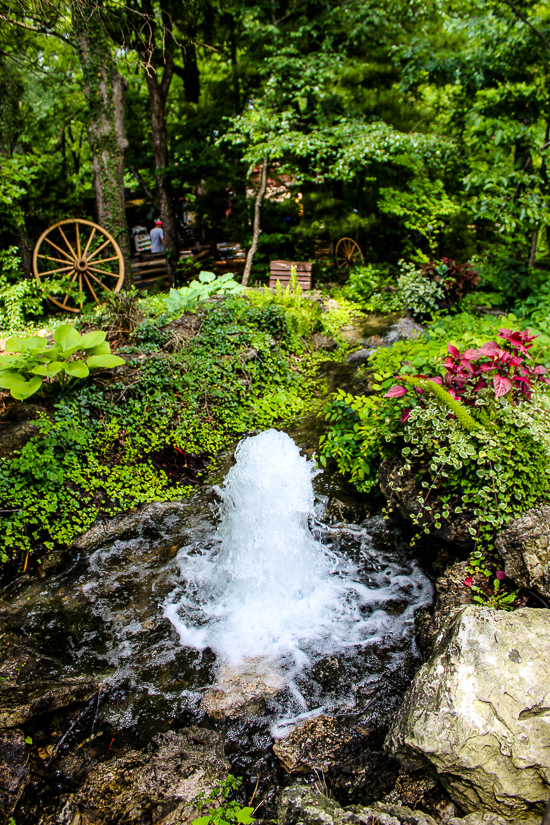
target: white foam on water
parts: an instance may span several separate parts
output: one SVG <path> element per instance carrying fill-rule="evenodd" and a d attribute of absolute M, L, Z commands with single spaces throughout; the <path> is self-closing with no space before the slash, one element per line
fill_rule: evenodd
<path fill-rule="evenodd" d="M 288 435 L 273 429 L 241 441 L 236 452 L 236 463 L 227 474 L 224 487 L 218 490 L 222 500 L 217 544 L 209 548 L 183 547 L 178 557 L 182 582 L 164 603 L 164 615 L 174 624 L 182 645 L 199 649 L 212 648 L 220 662 L 234 667 L 251 659 L 267 660 L 286 674 L 290 688 L 295 676 L 309 667 L 314 660 L 353 647 L 411 638 L 414 610 L 431 598 L 431 585 L 413 562 L 408 576 L 398 566 L 383 580 L 368 586 L 360 581 L 357 568 L 341 554 L 333 552 L 314 538 L 307 524 L 314 501 L 312 481 L 315 471 L 313 461 L 308 461 Z M 383 609 L 386 603 L 407 594 L 407 605 L 398 616 Z"/>

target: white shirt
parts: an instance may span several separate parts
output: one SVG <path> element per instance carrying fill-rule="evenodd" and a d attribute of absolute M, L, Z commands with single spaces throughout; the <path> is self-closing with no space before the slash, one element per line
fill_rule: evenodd
<path fill-rule="evenodd" d="M 165 250 L 163 229 L 157 226 L 152 229 L 150 233 L 151 243 L 151 253 L 157 253 L 164 252 Z"/>

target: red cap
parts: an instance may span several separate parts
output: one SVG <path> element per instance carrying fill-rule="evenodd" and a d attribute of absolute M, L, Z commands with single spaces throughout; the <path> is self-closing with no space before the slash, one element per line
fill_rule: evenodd
<path fill-rule="evenodd" d="M 156 221 L 155 224 L 158 225 L 162 225 L 162 221 L 160 219 Z"/>

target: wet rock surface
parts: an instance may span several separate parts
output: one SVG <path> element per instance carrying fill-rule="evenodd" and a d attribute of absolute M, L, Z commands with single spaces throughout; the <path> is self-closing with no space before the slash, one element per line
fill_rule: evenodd
<path fill-rule="evenodd" d="M 321 333 L 314 333 L 311 337 L 311 345 L 314 350 L 319 350 L 332 352 L 338 350 L 338 343 L 331 337 Z"/>
<path fill-rule="evenodd" d="M 408 317 L 404 317 L 397 322 L 397 330 L 399 338 L 403 340 L 413 340 L 419 338 L 426 330 L 412 318 Z"/>
<path fill-rule="evenodd" d="M 297 785 L 284 789 L 280 795 L 278 825 L 436 825 L 441 822 L 447 825 L 510 825 L 510 821 L 495 814 L 483 811 L 476 812 L 464 817 L 455 816 L 452 806 L 449 806 L 442 816 L 435 819 L 429 814 L 402 804 L 393 803 L 386 799 L 377 802 L 369 806 L 352 806 L 342 807 L 333 799 L 326 796 L 316 787 Z M 515 820 L 525 825 L 539 825 L 539 818 L 530 818 L 523 820 Z"/>
<path fill-rule="evenodd" d="M 433 656 L 420 669 L 406 695 L 386 742 L 386 749 L 408 769 L 435 768 L 450 797 L 467 813 L 487 809 L 508 819 L 521 818 L 533 813 L 542 813 L 550 792 L 550 693 L 548 679 L 550 668 L 550 611 L 526 608 L 511 613 L 478 606 L 467 606 L 449 617 L 436 638 Z"/>
<path fill-rule="evenodd" d="M 364 364 L 368 363 L 369 359 L 372 355 L 374 351 L 375 347 L 365 347 L 351 353 L 346 359 L 349 364 L 358 365 Z"/>
<path fill-rule="evenodd" d="M 28 403 L 24 404 L 11 404 L 0 416 L 0 457 L 8 456 L 11 452 L 21 449 L 29 441 L 31 437 L 38 434 L 40 417 L 48 412 L 46 407 L 36 404 Z"/>
<path fill-rule="evenodd" d="M 464 580 L 467 576 L 466 569 L 469 563 L 465 561 L 456 563 L 447 569 L 443 575 L 438 578 L 435 585 L 436 595 L 436 602 L 433 612 L 426 610 L 416 616 L 417 643 L 426 657 L 431 651 L 433 644 L 443 625 L 453 614 L 462 607 L 474 603 L 473 597 L 474 593 L 471 588 L 464 586 Z"/>
<path fill-rule="evenodd" d="M 202 728 L 192 727 L 177 732 L 169 731 L 155 736 L 146 749 L 141 751 L 131 750 L 121 756 L 95 766 L 78 792 L 65 795 L 56 811 L 41 818 L 40 825 L 51 825 L 62 822 L 71 825 L 141 825 L 146 822 L 173 825 L 177 823 L 189 823 L 200 814 L 202 805 L 198 795 L 209 795 L 223 782 L 229 771 L 229 763 L 226 759 L 221 734 Z"/>
<path fill-rule="evenodd" d="M 547 599 L 550 599 L 550 505 L 529 510 L 516 519 L 512 520 L 499 535 L 495 543 L 496 548 L 504 560 L 506 575 L 522 587 L 536 590 Z"/>
<path fill-rule="evenodd" d="M 252 661 L 237 668 L 224 666 L 218 670 L 215 683 L 209 690 L 201 702 L 201 708 L 208 716 L 218 719 L 240 715 L 248 715 L 260 712 L 267 697 L 278 693 L 286 686 L 282 675 L 277 669 L 262 661 Z"/>

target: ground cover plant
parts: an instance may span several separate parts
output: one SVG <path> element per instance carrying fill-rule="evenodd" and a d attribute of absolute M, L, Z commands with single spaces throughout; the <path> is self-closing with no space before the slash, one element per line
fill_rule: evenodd
<path fill-rule="evenodd" d="M 392 455 L 401 457 L 400 476 L 412 472 L 420 485 L 414 522 L 420 531 L 429 532 L 463 513 L 469 516 L 468 528 L 476 551 L 492 552 L 494 535 L 512 519 L 539 502 L 550 500 L 550 380 L 547 373 L 548 351 L 530 331 L 499 326 L 499 319 L 484 320 L 464 335 L 470 340 L 445 343 L 445 336 L 454 324 L 433 328 L 425 338 L 378 351 L 371 361 L 373 394 L 356 396 L 340 391 L 334 395 L 327 413 L 329 432 L 321 438 L 321 464 L 332 458 L 340 470 L 349 475 L 359 490 L 368 491 L 376 487 L 380 462 Z M 505 607 L 507 592 L 502 592 L 499 578 L 488 600 Z M 480 334 L 489 324 L 493 329 L 492 341 Z M 399 493 L 399 481 L 395 481 L 394 490 Z"/>
<path fill-rule="evenodd" d="M 94 379 L 95 372 L 63 387 L 54 382 L 44 400 L 38 433 L 20 451 L 0 460 L 0 521 L 4 539 L 1 559 L 7 570 L 26 567 L 30 560 L 43 559 L 49 551 L 67 545 L 96 520 L 149 501 L 173 499 L 186 496 L 209 460 L 246 431 L 261 429 L 301 414 L 314 399 L 316 362 L 331 356 L 311 351 L 307 340 L 316 329 L 335 334 L 352 310 L 333 308 L 327 312 L 299 294 L 273 295 L 258 292 L 249 299 L 237 296 L 209 302 L 196 315 L 187 315 L 166 327 L 166 318 L 156 317 L 160 339 L 150 335 L 143 347 L 144 321 L 138 324 L 120 352 L 123 356 L 84 354 L 85 360 L 67 361 L 85 366 L 91 358 L 117 358 L 118 372 L 106 372 L 106 361 Z M 59 327 L 54 334 L 56 350 L 76 358 L 88 345 L 105 346 L 103 331 L 78 332 L 72 327 Z M 154 316 L 164 307 L 164 297 L 147 299 Z M 31 350 L 29 358 L 41 357 L 41 352 Z M 183 340 L 177 337 L 181 328 L 187 332 Z M 180 342 L 174 351 L 170 346 L 171 340 Z"/>

